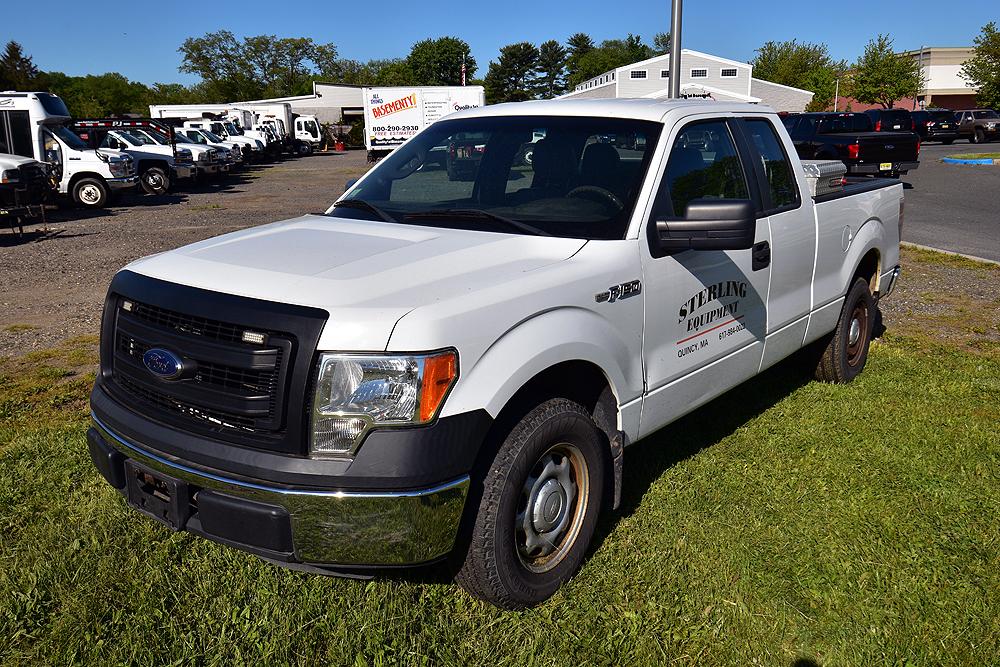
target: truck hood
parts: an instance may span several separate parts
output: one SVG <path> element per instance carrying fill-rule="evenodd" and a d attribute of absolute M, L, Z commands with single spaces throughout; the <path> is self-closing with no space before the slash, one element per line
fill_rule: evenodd
<path fill-rule="evenodd" d="M 0 153 L 0 168 L 11 169 L 31 164 L 39 164 L 34 159 L 11 154 Z"/>
<path fill-rule="evenodd" d="M 331 316 L 320 342 L 322 349 L 383 350 L 397 321 L 413 309 L 501 283 L 573 256 L 587 241 L 576 239 L 529 236 L 351 220 L 332 216 L 312 215 L 228 234 L 134 262 L 126 268 L 151 277 L 214 291 L 279 302 L 322 308 Z"/>

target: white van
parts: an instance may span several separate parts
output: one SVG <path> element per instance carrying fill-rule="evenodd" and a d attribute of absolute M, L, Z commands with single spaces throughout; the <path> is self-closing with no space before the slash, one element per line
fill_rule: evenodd
<path fill-rule="evenodd" d="M 138 179 L 132 157 L 122 151 L 106 149 L 92 150 L 67 126 L 73 121 L 62 99 L 48 92 L 0 92 L 0 151 L 28 157 L 51 164 L 57 179 L 59 193 L 70 195 L 77 204 L 89 208 L 102 208 L 107 206 L 113 194 L 135 186 Z"/>

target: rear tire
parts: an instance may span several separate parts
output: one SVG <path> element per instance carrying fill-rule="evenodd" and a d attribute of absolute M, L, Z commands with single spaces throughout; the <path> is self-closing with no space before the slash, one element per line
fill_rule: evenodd
<path fill-rule="evenodd" d="M 843 384 L 852 381 L 865 367 L 868 355 L 873 327 L 876 317 L 876 307 L 866 279 L 859 277 L 854 282 L 847 296 L 836 328 L 821 356 L 815 371 L 816 380 L 825 382 Z"/>
<path fill-rule="evenodd" d="M 943 145 L 952 145 L 954 141 L 954 139 L 948 139 L 942 141 Z"/>
<path fill-rule="evenodd" d="M 605 487 L 607 445 L 589 413 L 579 404 L 561 397 L 544 402 L 529 412 L 510 431 L 484 475 L 481 500 L 470 528 L 468 548 L 455 580 L 469 593 L 487 602 L 506 609 L 516 610 L 542 603 L 578 570 L 595 530 Z"/>
<path fill-rule="evenodd" d="M 107 206 L 109 199 L 109 190 L 106 183 L 102 179 L 91 177 L 80 178 L 73 186 L 72 191 L 72 196 L 75 203 L 80 206 L 90 209 L 99 209 Z"/>

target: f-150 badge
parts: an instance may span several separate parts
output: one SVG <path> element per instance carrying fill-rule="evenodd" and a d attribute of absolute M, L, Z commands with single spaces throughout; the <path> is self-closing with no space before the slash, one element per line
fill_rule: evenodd
<path fill-rule="evenodd" d="M 612 286 L 607 290 L 595 295 L 595 301 L 599 303 L 614 303 L 615 301 L 622 300 L 635 296 L 641 293 L 642 287 L 640 279 Z"/>

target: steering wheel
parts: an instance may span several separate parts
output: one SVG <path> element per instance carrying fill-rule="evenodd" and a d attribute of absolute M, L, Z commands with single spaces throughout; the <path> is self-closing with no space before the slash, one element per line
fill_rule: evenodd
<path fill-rule="evenodd" d="M 618 196 L 609 190 L 598 186 L 587 185 L 574 188 L 567 193 L 566 197 L 577 197 L 584 194 L 595 194 L 615 207 L 619 210 L 623 210 L 625 206 Z"/>

